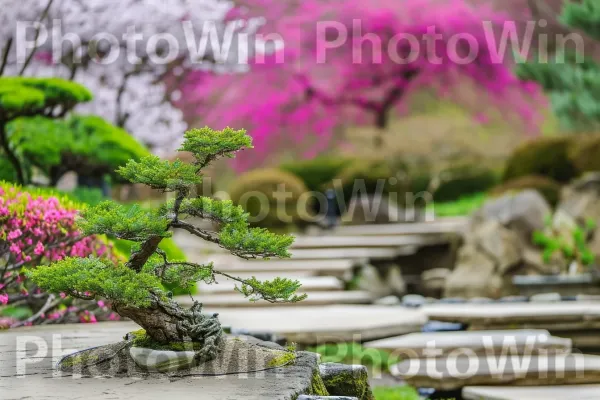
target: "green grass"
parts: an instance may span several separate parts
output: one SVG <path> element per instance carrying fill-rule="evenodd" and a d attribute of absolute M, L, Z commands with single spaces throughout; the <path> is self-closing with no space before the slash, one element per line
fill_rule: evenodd
<path fill-rule="evenodd" d="M 381 350 L 370 348 L 366 348 L 357 343 L 340 343 L 336 344 L 325 344 L 308 350 L 317 353 L 321 355 L 321 362 L 325 363 L 330 362 L 357 365 L 366 365 L 371 371 L 370 375 L 379 372 L 389 372 L 390 367 L 402 361 L 398 357 L 392 356 L 386 352 Z"/>
<path fill-rule="evenodd" d="M 376 400 L 421 400 L 416 390 L 409 386 L 399 386 L 397 387 L 375 387 L 372 389 Z"/>
<path fill-rule="evenodd" d="M 481 207 L 487 198 L 484 193 L 478 193 L 471 195 L 462 197 L 456 201 L 443 203 L 435 203 L 434 206 L 435 215 L 440 217 L 463 216 L 469 215 L 474 211 Z"/>

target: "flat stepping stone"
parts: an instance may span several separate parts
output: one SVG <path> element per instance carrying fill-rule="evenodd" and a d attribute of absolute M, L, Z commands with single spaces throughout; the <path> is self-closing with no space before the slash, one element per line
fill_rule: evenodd
<path fill-rule="evenodd" d="M 479 357 L 463 353 L 463 356 L 406 360 L 392 367 L 390 372 L 396 377 L 415 387 L 432 388 L 442 391 L 458 390 L 466 386 L 499 385 L 529 386 L 591 384 L 600 383 L 600 356 L 576 354 L 540 356 L 534 355 L 499 356 Z M 573 398 L 578 398 L 576 392 L 572 392 Z"/>
<path fill-rule="evenodd" d="M 396 235 L 394 236 L 379 236 L 375 237 L 355 236 L 300 236 L 296 238 L 291 249 L 296 249 L 311 248 L 315 249 L 328 248 L 343 248 L 352 247 L 375 248 L 393 248 L 407 246 L 421 246 L 447 243 L 446 239 L 439 237 L 432 237 L 420 235 L 411 235 L 401 236 Z"/>
<path fill-rule="evenodd" d="M 139 329 L 136 324 L 125 322 L 114 323 L 55 325 L 0 331 L 0 398 L 5 399 L 27 398 L 36 399 L 46 398 L 51 399 L 72 400 L 84 398 L 97 400 L 104 399 L 128 400 L 142 397 L 147 399 L 210 400 L 232 399 L 241 400 L 261 400 L 265 399 L 282 400 L 293 398 L 302 393 L 309 393 L 314 373 L 318 372 L 317 359 L 304 352 L 298 357 L 296 364 L 277 369 L 239 375 L 235 374 L 216 377 L 204 376 L 200 377 L 186 376 L 175 379 L 127 377 L 116 379 L 75 379 L 67 373 L 58 378 L 53 376 L 53 366 L 58 359 L 75 351 L 117 342 L 128 332 Z M 20 345 L 26 351 L 17 351 Z M 235 353 L 225 357 L 238 357 Z"/>
<path fill-rule="evenodd" d="M 218 308 L 206 307 L 205 312 L 209 313 L 218 312 L 221 323 L 234 329 L 241 329 L 253 333 L 271 333 L 290 342 L 294 342 L 305 345 L 313 345 L 328 342 L 338 343 L 359 340 L 372 340 L 420 331 L 426 322 L 424 314 L 418 310 L 382 306 L 362 305 L 339 305 L 316 307 L 306 307 L 301 305 L 286 307 L 240 308 Z"/>
<path fill-rule="evenodd" d="M 520 353 L 537 354 L 545 352 L 560 352 L 569 353 L 571 349 L 571 340 L 552 336 L 545 330 L 504 330 L 502 331 L 476 331 L 416 333 L 388 338 L 364 343 L 365 347 L 384 350 L 398 354 L 403 358 L 417 359 L 429 357 L 443 357 L 463 349 L 467 349 L 477 355 L 500 354 L 512 348 Z M 430 352 L 432 347 L 440 351 L 434 354 Z"/>
<path fill-rule="evenodd" d="M 310 292 L 321 291 L 340 291 L 344 289 L 343 283 L 338 279 L 334 277 L 322 276 L 313 277 L 312 275 L 307 277 L 296 277 L 297 279 L 302 285 L 301 290 Z M 218 283 L 208 284 L 201 282 L 197 285 L 199 293 L 203 295 L 210 294 L 227 294 L 236 293 L 235 286 L 240 284 L 228 278 L 218 280 Z M 268 277 L 268 279 L 273 279 L 273 277 Z"/>
<path fill-rule="evenodd" d="M 304 306 L 318 306 L 340 304 L 370 304 L 374 300 L 371 293 L 364 291 L 334 291 L 332 292 L 307 292 L 308 297 L 300 303 Z M 295 305 L 291 303 L 271 303 L 264 300 L 253 302 L 245 298 L 240 294 L 236 293 L 230 294 L 211 294 L 194 296 L 195 299 L 200 302 L 206 307 L 216 308 L 239 307 L 287 307 Z M 192 307 L 193 303 L 189 296 L 179 296 L 174 299 L 184 306 Z"/>
<path fill-rule="evenodd" d="M 362 225 L 340 226 L 331 233 L 338 235 L 353 236 L 351 235 L 372 236 L 399 235 L 439 235 L 449 233 L 461 233 L 466 227 L 468 222 L 468 218 L 453 218 L 447 220 L 443 219 L 437 222 L 411 223 L 375 224 Z"/>
<path fill-rule="evenodd" d="M 405 256 L 414 254 L 418 251 L 418 246 L 411 245 L 398 248 L 373 248 L 365 247 L 343 248 L 313 249 L 294 249 L 290 250 L 291 258 L 297 260 L 307 260 L 330 259 L 349 258 L 369 260 L 370 259 L 393 259 L 399 256 Z"/>
<path fill-rule="evenodd" d="M 252 261 L 242 261 L 236 258 L 230 257 L 220 257 L 215 260 L 215 269 L 233 274 L 244 274 L 247 276 L 252 276 L 258 274 L 280 276 L 279 273 L 288 273 L 292 275 L 304 274 L 309 275 L 344 277 L 350 273 L 354 267 L 361 265 L 354 260 L 344 258 L 328 260 L 298 260 L 290 259 L 282 260 Z"/>
<path fill-rule="evenodd" d="M 582 400 L 593 400 L 600 399 L 600 385 L 566 385 L 564 386 L 541 386 L 525 387 L 503 386 L 498 387 L 480 386 L 465 387 L 462 392 L 463 398 L 467 400 L 536 400 L 540 399 L 549 400 L 569 400 L 573 399 Z"/>
<path fill-rule="evenodd" d="M 560 303 L 516 303 L 474 304 L 470 303 L 462 304 L 443 304 L 423 305 L 422 310 L 430 319 L 445 322 L 454 322 L 482 326 L 493 326 L 524 323 L 531 324 L 539 323 L 566 324 L 581 323 L 596 327 L 600 322 L 600 303 L 584 302 L 564 302 Z"/>

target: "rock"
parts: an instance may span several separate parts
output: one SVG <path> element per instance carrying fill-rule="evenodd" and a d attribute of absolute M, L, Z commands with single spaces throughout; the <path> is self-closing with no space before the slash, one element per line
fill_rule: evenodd
<path fill-rule="evenodd" d="M 195 362 L 195 352 L 191 351 L 174 351 L 158 350 L 136 347 L 131 347 L 129 352 L 136 364 L 140 367 L 152 371 L 167 372 L 178 371 L 176 370 L 191 368 Z"/>
<path fill-rule="evenodd" d="M 462 304 L 467 302 L 468 301 L 464 298 L 460 297 L 447 297 L 439 300 L 438 299 L 438 303 L 443 304 Z"/>
<path fill-rule="evenodd" d="M 430 321 L 425 324 L 422 330 L 424 332 L 444 332 L 461 331 L 465 330 L 464 325 L 459 323 L 446 322 L 434 321 Z"/>
<path fill-rule="evenodd" d="M 326 388 L 330 395 L 354 397 L 360 400 L 374 400 L 368 381 L 368 375 L 367 368 L 362 365 L 350 365 L 334 363 L 324 363 L 319 365 L 319 369 L 321 377 Z"/>
<path fill-rule="evenodd" d="M 435 268 L 423 272 L 421 276 L 422 283 L 421 283 L 423 292 L 435 295 L 440 296 L 446 284 L 446 281 L 452 270 L 445 268 Z"/>
<path fill-rule="evenodd" d="M 567 218 L 563 215 L 569 215 L 578 225 L 584 226 L 590 220 L 595 222 L 600 221 L 600 173 L 590 173 L 585 175 L 563 190 L 562 196 L 557 208 L 557 214 L 560 214 L 563 221 Z M 600 261 L 600 224 L 597 223 L 588 246 L 596 256 L 597 261 Z"/>
<path fill-rule="evenodd" d="M 493 303 L 494 301 L 495 300 L 485 297 L 476 297 L 469 300 L 470 303 L 478 304 L 482 304 Z"/>
<path fill-rule="evenodd" d="M 406 307 L 413 308 L 417 308 L 425 304 L 426 302 L 425 298 L 423 296 L 419 295 L 411 294 L 412 295 L 407 295 L 403 296 L 402 301 L 402 305 Z"/>
<path fill-rule="evenodd" d="M 499 299 L 498 301 L 502 303 L 520 303 L 527 302 L 530 300 L 525 296 L 507 296 Z"/>
<path fill-rule="evenodd" d="M 399 268 L 396 264 L 383 263 L 376 267 L 372 265 L 366 265 L 361 268 L 359 277 L 358 289 L 369 292 L 375 297 L 385 297 L 391 295 L 403 295 L 406 291 L 406 286 Z"/>
<path fill-rule="evenodd" d="M 531 243 L 533 232 L 544 228 L 545 218 L 552 213 L 551 208 L 543 197 L 536 190 L 527 190 L 514 194 L 508 194 L 496 199 L 486 202 L 483 207 L 474 214 L 473 218 L 472 225 L 477 225 L 480 221 L 496 220 L 509 229 L 516 232 L 527 243 Z"/>
<path fill-rule="evenodd" d="M 496 266 L 496 272 L 503 275 L 512 267 L 518 264 L 522 258 L 523 249 L 522 242 L 516 233 L 506 228 L 495 220 L 489 220 L 482 224 L 476 231 L 477 244 L 480 251 L 484 252 L 493 261 Z"/>
<path fill-rule="evenodd" d="M 463 297 L 467 298 L 482 297 L 495 299 L 516 293 L 516 289 L 512 282 L 512 277 L 517 274 L 522 275 L 549 273 L 552 269 L 544 265 L 540 252 L 534 249 L 531 244 L 533 232 L 544 228 L 545 217 L 551 213 L 550 207 L 538 192 L 527 190 L 515 195 L 511 194 L 489 201 L 479 210 L 473 214 L 465 238 L 464 245 L 459 249 L 456 266 L 447 278 L 443 294 L 447 297 Z"/>
<path fill-rule="evenodd" d="M 459 250 L 457 266 L 447 279 L 444 294 L 445 297 L 487 297 L 496 298 L 501 296 L 503 283 L 502 278 L 496 273 L 496 266 L 492 259 L 488 258 L 483 252 L 478 251 L 476 247 L 471 244 L 467 244 Z"/>
<path fill-rule="evenodd" d="M 375 300 L 374 304 L 378 305 L 387 306 L 392 306 L 399 305 L 401 304 L 401 300 L 396 296 L 390 295 L 392 296 L 388 296 Z"/>
<path fill-rule="evenodd" d="M 538 303 L 542 302 L 546 303 L 551 302 L 561 302 L 562 299 L 560 294 L 558 293 L 543 293 L 541 294 L 537 294 L 530 297 L 529 301 L 532 302 Z"/>

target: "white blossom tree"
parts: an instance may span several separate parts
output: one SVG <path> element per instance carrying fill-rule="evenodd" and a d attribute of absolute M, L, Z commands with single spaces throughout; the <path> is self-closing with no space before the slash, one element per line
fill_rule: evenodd
<path fill-rule="evenodd" d="M 233 6 L 230 1 L 210 0 L 4 0 L 0 12 L 0 75 L 18 75 L 55 76 L 74 80 L 87 86 L 95 95 L 94 101 L 78 107 L 76 111 L 99 115 L 127 130 L 157 153 L 168 153 L 178 147 L 181 134 L 186 128 L 182 112 L 171 104 L 171 99 L 179 93 L 170 93 L 164 77 L 176 78 L 192 68 L 213 69 L 243 68 L 249 52 L 258 21 L 228 21 L 227 17 Z"/>

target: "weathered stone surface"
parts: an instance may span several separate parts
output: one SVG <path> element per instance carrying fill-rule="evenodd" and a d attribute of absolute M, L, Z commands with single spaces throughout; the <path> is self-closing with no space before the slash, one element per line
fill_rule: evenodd
<path fill-rule="evenodd" d="M 471 304 L 463 304 L 459 305 L 441 304 L 426 305 L 420 308 L 430 319 L 445 322 L 455 322 L 482 326 L 525 324 L 533 325 L 550 323 L 559 324 L 567 324 L 575 326 L 580 323 L 592 328 L 600 322 L 600 303 L 588 302 L 535 303 L 518 303 Z"/>
<path fill-rule="evenodd" d="M 360 400 L 374 400 L 368 381 L 368 375 L 367 368 L 362 365 L 350 365 L 334 363 L 324 363 L 319 365 L 320 375 L 328 392 L 332 395 L 354 397 Z"/>
<path fill-rule="evenodd" d="M 551 213 L 550 208 L 541 195 L 535 191 L 524 191 L 515 195 L 511 194 L 489 201 L 479 210 L 473 214 L 465 238 L 465 243 L 459 250 L 457 263 L 455 268 L 446 280 L 444 296 L 477 297 L 497 298 L 517 293 L 512 281 L 514 275 L 540 274 L 547 271 L 540 254 L 530 245 L 534 231 L 543 229 L 545 217 Z"/>
<path fill-rule="evenodd" d="M 374 348 L 392 352 L 404 359 L 418 359 L 430 357 L 444 357 L 454 353 L 467 352 L 478 355 L 501 354 L 510 354 L 509 351 L 514 351 L 520 354 L 544 354 L 544 352 L 570 352 L 572 345 L 570 340 L 553 336 L 546 330 L 504 330 L 502 331 L 476 331 L 416 333 L 367 342 L 363 345 L 368 348 Z"/>
<path fill-rule="evenodd" d="M 573 218 L 576 223 L 583 225 L 589 220 L 597 222 L 600 221 L 600 173 L 591 173 L 585 175 L 571 185 L 564 189 L 558 206 L 557 207 L 557 212 L 565 214 Z M 597 262 L 600 258 L 600 224 L 597 225 L 589 244 L 591 250 L 597 257 Z"/>
<path fill-rule="evenodd" d="M 458 257 L 458 262 L 454 271 L 448 276 L 444 293 L 444 297 L 487 297 L 496 298 L 503 295 L 503 278 L 496 273 L 496 266 L 494 262 L 483 253 L 477 250 L 475 246 L 471 245 L 465 245 L 459 250 Z"/>
<path fill-rule="evenodd" d="M 492 220 L 496 220 L 509 229 L 518 233 L 526 243 L 531 242 L 533 232 L 544 228 L 545 219 L 552 212 L 550 207 L 543 197 L 536 191 L 532 190 L 526 190 L 516 194 L 508 194 L 493 200 L 486 202 L 482 208 L 476 212 L 471 222 L 476 224 L 481 221 Z"/>
<path fill-rule="evenodd" d="M 139 367 L 152 371 L 167 372 L 176 371 L 182 369 L 191 368 L 195 363 L 194 358 L 196 354 L 192 351 L 169 351 L 148 349 L 146 348 L 132 347 L 128 350 L 130 355 Z"/>
<path fill-rule="evenodd" d="M 406 360 L 392 367 L 392 374 L 397 377 L 416 387 L 434 388 L 438 390 L 456 390 L 467 386 L 508 384 L 516 386 L 535 386 L 569 384 L 595 384 L 600 383 L 600 357 L 580 354 L 565 354 L 545 356 L 527 356 L 522 355 L 506 359 L 499 356 L 477 357 L 463 355 L 456 357 L 433 358 L 414 360 Z"/>
<path fill-rule="evenodd" d="M 451 274 L 451 270 L 446 268 L 433 268 L 422 273 L 421 277 L 422 283 L 421 281 L 422 288 L 425 293 L 429 295 L 439 296 L 445 288 L 447 279 L 450 274 Z"/>
<path fill-rule="evenodd" d="M 461 233 L 466 227 L 468 223 L 468 219 L 463 217 L 457 218 L 436 218 L 435 222 L 412 223 L 408 224 L 406 223 L 375 225 L 342 226 L 336 229 L 333 233 L 337 235 L 358 235 L 371 236 L 394 235 L 443 235 L 449 233 Z"/>
<path fill-rule="evenodd" d="M 543 293 L 534 295 L 530 297 L 529 301 L 535 303 L 548 303 L 552 302 L 556 303 L 561 301 L 562 299 L 560 293 L 553 292 L 555 293 Z"/>
<path fill-rule="evenodd" d="M 115 342 L 131 331 L 137 329 L 134 323 L 101 323 L 93 326 L 86 324 L 26 328 L 0 332 L 0 398 L 5 399 L 21 398 L 74 400 L 83 398 L 97 400 L 111 399 L 124 400 L 143 398 L 149 400 L 179 399 L 184 400 L 190 399 L 217 400 L 227 399 L 246 400 L 290 400 L 302 394 L 322 395 L 327 393 L 315 393 L 315 376 L 319 376 L 316 356 L 311 353 L 300 352 L 295 365 L 252 373 L 227 375 L 218 377 L 204 377 L 182 376 L 177 379 L 162 378 L 128 377 L 117 379 L 79 379 L 67 374 L 54 376 L 54 364 L 61 356 L 92 347 Z M 18 346 L 24 350 L 17 353 Z"/>
<path fill-rule="evenodd" d="M 375 298 L 371 293 L 363 291 L 334 291 L 328 292 L 324 291 L 314 292 L 304 292 L 301 290 L 297 293 L 305 293 L 309 296 L 302 302 L 302 306 L 321 306 L 341 304 L 371 304 Z M 297 304 L 291 303 L 278 303 L 276 304 L 265 301 L 250 302 L 248 299 L 238 294 L 213 294 L 203 295 L 193 296 L 207 307 L 214 308 L 225 308 L 229 307 L 242 308 L 252 308 L 265 307 L 270 308 L 293 307 Z M 189 296 L 178 296 L 174 299 L 181 305 L 190 307 L 194 304 Z"/>
<path fill-rule="evenodd" d="M 298 306 L 281 308 L 277 307 L 268 307 L 257 309 L 238 308 L 224 309 L 205 309 L 207 313 L 219 312 L 219 318 L 223 325 L 236 329 L 243 328 L 252 333 L 270 332 L 290 342 L 306 345 L 313 345 L 328 342 L 340 343 L 358 340 L 374 340 L 379 338 L 415 332 L 419 332 L 427 320 L 425 316 L 420 310 L 397 307 L 367 305 L 339 305 L 337 306 L 309 307 Z"/>
<path fill-rule="evenodd" d="M 539 399 L 550 400 L 566 400 L 575 398 L 591 400 L 600 398 L 600 385 L 567 385 L 563 386 L 538 386 L 526 387 L 504 386 L 493 387 L 487 386 L 471 386 L 463 388 L 462 395 L 465 400 L 535 400 Z"/>
<path fill-rule="evenodd" d="M 375 305 L 386 306 L 394 306 L 399 305 L 401 304 L 401 300 L 396 296 L 391 295 L 376 300 L 374 303 Z"/>
<path fill-rule="evenodd" d="M 420 295 L 410 294 L 411 295 L 407 295 L 403 296 L 402 301 L 402 305 L 406 307 L 413 308 L 417 308 L 427 303 L 425 297 Z"/>

